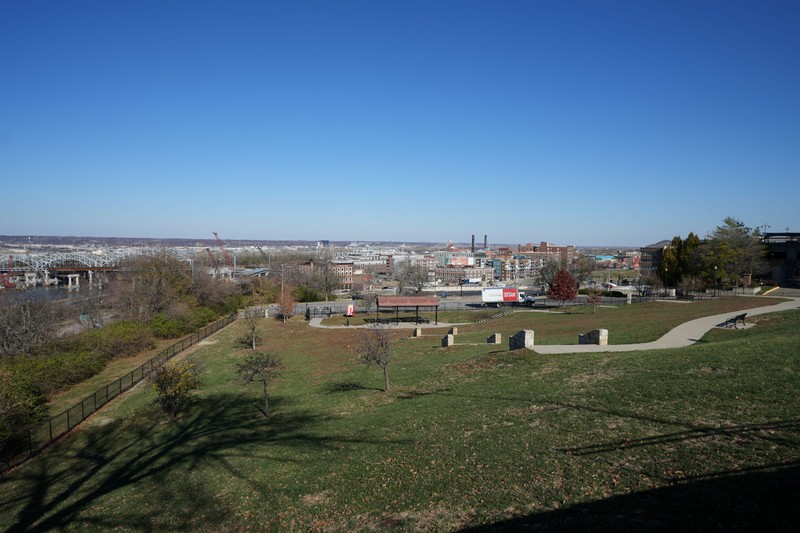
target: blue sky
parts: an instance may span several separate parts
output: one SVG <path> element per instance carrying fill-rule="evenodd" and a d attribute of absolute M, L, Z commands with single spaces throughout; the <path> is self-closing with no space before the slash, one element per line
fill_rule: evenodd
<path fill-rule="evenodd" d="M 772 231 L 800 230 L 800 2 L 794 1 L 387 1 L 41 1 L 6 1 L 0 7 L 0 234 L 211 238 L 214 230 L 226 239 L 304 239 L 468 242 L 472 233 L 493 243 L 551 242 L 582 245 L 643 245 L 693 231 L 703 237 L 730 215 L 753 227 L 769 223 Z"/>

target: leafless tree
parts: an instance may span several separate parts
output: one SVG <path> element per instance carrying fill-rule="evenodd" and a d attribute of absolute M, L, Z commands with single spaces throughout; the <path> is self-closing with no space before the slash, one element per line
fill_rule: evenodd
<path fill-rule="evenodd" d="M 424 286 L 428 281 L 428 273 L 426 268 L 420 264 L 414 264 L 409 260 L 397 264 L 395 268 L 395 276 L 398 281 L 399 289 L 399 294 L 402 295 L 405 288 L 408 287 L 413 288 L 416 293 L 421 292 Z"/>
<path fill-rule="evenodd" d="M 131 260 L 126 264 L 124 271 L 112 286 L 112 295 L 116 306 L 126 318 L 142 322 L 148 322 L 158 313 L 168 308 L 177 298 L 181 293 L 185 293 L 192 282 L 191 276 L 185 270 L 184 263 L 170 256 L 164 255 L 157 257 L 138 257 Z"/>
<path fill-rule="evenodd" d="M 376 324 L 362 330 L 357 344 L 355 350 L 359 362 L 368 366 L 375 366 L 379 368 L 383 371 L 384 379 L 384 391 L 389 393 L 390 387 L 390 382 L 388 372 L 388 367 L 392 354 L 392 336 L 390 328 Z"/>
<path fill-rule="evenodd" d="M 237 364 L 237 374 L 244 383 L 258 383 L 262 385 L 264 397 L 264 406 L 263 413 L 265 417 L 269 416 L 268 386 L 279 374 L 283 367 L 279 358 L 275 354 L 258 352 L 248 356 L 241 362 Z"/>
<path fill-rule="evenodd" d="M 603 298 L 602 291 L 593 288 L 587 290 L 587 296 L 586 300 L 588 305 L 591 305 L 593 309 L 593 313 L 596 312 L 596 307 L 602 304 Z"/>
<path fill-rule="evenodd" d="M 54 338 L 58 333 L 58 324 L 61 314 L 57 305 L 52 302 L 35 298 L 25 293 L 13 293 L 4 296 L 0 302 L 0 353 L 11 356 L 16 355 L 30 355 L 36 346 L 40 345 Z"/>
<path fill-rule="evenodd" d="M 243 322 L 244 322 L 247 334 L 245 341 L 253 350 L 257 350 L 257 343 L 260 339 L 259 333 L 261 320 L 263 312 L 253 309 L 248 309 L 244 315 Z"/>
<path fill-rule="evenodd" d="M 584 256 L 576 259 L 569 265 L 568 270 L 575 279 L 578 286 L 587 281 L 592 274 L 593 270 L 593 266 L 592 262 L 589 258 Z"/>
<path fill-rule="evenodd" d="M 556 276 L 561 269 L 562 271 L 562 266 L 560 262 L 553 258 L 547 258 L 539 271 L 541 282 L 549 287 L 552 286 Z"/>

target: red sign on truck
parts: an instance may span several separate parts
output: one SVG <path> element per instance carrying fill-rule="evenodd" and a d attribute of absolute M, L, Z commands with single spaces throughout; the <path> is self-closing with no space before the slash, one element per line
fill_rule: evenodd
<path fill-rule="evenodd" d="M 518 292 L 516 288 L 504 288 L 502 292 L 502 297 L 504 302 L 518 302 Z"/>

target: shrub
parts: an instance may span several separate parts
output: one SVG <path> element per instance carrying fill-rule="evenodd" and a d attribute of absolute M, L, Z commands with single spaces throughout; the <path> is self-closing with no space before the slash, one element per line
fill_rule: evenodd
<path fill-rule="evenodd" d="M 150 322 L 150 327 L 156 337 L 163 338 L 173 338 L 181 336 L 190 329 L 186 319 L 168 315 L 165 313 L 157 313 Z"/>
<path fill-rule="evenodd" d="M 154 344 L 152 331 L 146 325 L 130 321 L 118 321 L 101 328 L 90 330 L 85 333 L 88 346 L 97 351 L 106 359 L 132 355 L 153 348 Z"/>
<path fill-rule="evenodd" d="M 3 451 L 13 449 L 16 440 L 24 436 L 24 430 L 43 418 L 46 413 L 46 401 L 37 389 L 30 382 L 20 375 L 0 371 L 0 458 L 4 455 Z"/>
<path fill-rule="evenodd" d="M 296 301 L 301 303 L 306 302 L 315 302 L 324 300 L 324 296 L 319 292 L 309 287 L 305 286 L 299 286 L 294 288 L 293 295 Z"/>
<path fill-rule="evenodd" d="M 187 361 L 175 362 L 177 363 L 166 364 L 156 369 L 150 378 L 151 387 L 155 391 L 157 396 L 156 400 L 164 411 L 168 413 L 173 420 L 177 417 L 178 412 L 188 404 L 191 398 L 191 392 L 201 386 L 196 370 L 193 364 Z"/>
<path fill-rule="evenodd" d="M 194 331 L 199 329 L 217 319 L 220 316 L 213 310 L 206 307 L 195 307 L 190 311 L 191 330 Z"/>
<path fill-rule="evenodd" d="M 62 352 L 44 357 L 38 356 L 33 357 L 17 358 L 9 365 L 9 369 L 15 379 L 21 379 L 33 386 L 39 394 L 46 396 L 54 392 L 62 390 L 75 383 L 88 378 L 102 370 L 107 360 L 97 351 L 72 350 L 74 351 Z"/>

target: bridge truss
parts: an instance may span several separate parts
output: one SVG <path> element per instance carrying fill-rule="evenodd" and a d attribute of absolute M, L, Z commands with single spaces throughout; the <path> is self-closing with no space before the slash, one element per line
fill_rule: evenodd
<path fill-rule="evenodd" d="M 9 274 L 30 272 L 43 273 L 58 270 L 103 270 L 114 269 L 120 266 L 125 259 L 137 256 L 152 256 L 163 255 L 170 252 L 162 248 L 142 248 L 127 247 L 107 250 L 100 252 L 83 251 L 67 252 L 39 253 L 11 254 L 10 269 Z M 0 271 L 9 271 L 9 261 L 0 261 Z"/>

